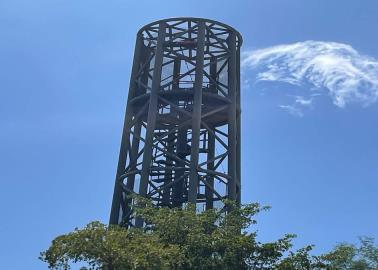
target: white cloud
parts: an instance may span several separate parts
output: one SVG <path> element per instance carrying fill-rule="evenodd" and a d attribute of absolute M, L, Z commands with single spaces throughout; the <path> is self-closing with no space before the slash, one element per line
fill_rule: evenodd
<path fill-rule="evenodd" d="M 312 104 L 313 99 L 311 98 L 307 99 L 301 96 L 296 96 L 295 103 L 299 104 L 303 106 L 307 106 L 306 107 L 313 105 Z"/>
<path fill-rule="evenodd" d="M 303 117 L 303 111 L 294 104 L 295 105 L 280 105 L 279 107 L 284 110 L 285 110 L 291 114 L 298 117 Z"/>
<path fill-rule="evenodd" d="M 348 104 L 354 103 L 358 103 L 364 106 L 377 102 L 378 98 L 378 61 L 370 57 L 362 55 L 349 45 L 335 42 L 306 41 L 291 44 L 287 44 L 270 47 L 263 49 L 248 51 L 243 53 L 242 66 L 244 76 L 246 76 L 248 71 L 252 70 L 257 73 L 256 77 L 256 81 L 272 81 L 283 82 L 294 85 L 300 86 L 305 90 L 304 86 L 308 87 L 308 91 L 304 91 L 301 97 L 296 96 L 293 105 L 281 105 L 280 107 L 294 114 L 300 115 L 292 111 L 300 111 L 300 107 L 307 107 L 311 105 L 315 96 L 321 94 L 326 94 L 330 96 L 334 104 L 339 107 L 344 107 Z"/>

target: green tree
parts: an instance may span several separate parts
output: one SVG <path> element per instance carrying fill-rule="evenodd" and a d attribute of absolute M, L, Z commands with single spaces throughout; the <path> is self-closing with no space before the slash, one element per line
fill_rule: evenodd
<path fill-rule="evenodd" d="M 170 269 L 171 266 L 180 265 L 181 257 L 181 253 L 176 245 L 165 245 L 160 242 L 156 235 L 152 234 L 146 234 L 139 230 L 126 230 L 118 226 L 109 227 L 99 222 L 92 222 L 82 229 L 76 229 L 72 232 L 58 237 L 54 239 L 49 249 L 41 253 L 41 259 L 49 264 L 49 268 L 54 269 L 70 269 L 70 263 L 85 262 L 88 264 L 88 269 Z"/>
<path fill-rule="evenodd" d="M 294 235 L 286 235 L 282 238 L 270 243 L 262 243 L 258 241 L 256 232 L 251 230 L 251 226 L 256 224 L 255 215 L 268 208 L 261 207 L 257 204 L 247 204 L 239 207 L 229 202 L 225 202 L 228 210 L 227 216 L 220 208 L 196 213 L 194 205 L 188 205 L 183 208 L 157 208 L 147 201 L 143 201 L 134 208 L 136 215 L 144 219 L 147 225 L 144 229 L 131 228 L 127 229 L 116 226 L 107 226 L 97 222 L 92 222 L 82 229 L 76 229 L 72 232 L 55 238 L 50 247 L 42 253 L 40 259 L 48 263 L 50 269 L 70 269 L 70 263 L 84 262 L 88 264 L 87 269 L 119 270 L 138 269 L 225 269 L 246 269 L 263 270 L 267 269 L 286 270 L 304 270 L 327 269 L 319 257 L 310 256 L 311 246 L 306 247 L 297 251 L 291 251 L 291 241 Z"/>
<path fill-rule="evenodd" d="M 361 237 L 359 240 L 359 245 L 357 246 L 352 244 L 344 243 L 339 244 L 329 253 L 322 256 L 323 261 L 328 265 L 329 269 L 334 270 L 378 270 L 378 247 L 374 243 L 374 239 L 370 237 Z"/>

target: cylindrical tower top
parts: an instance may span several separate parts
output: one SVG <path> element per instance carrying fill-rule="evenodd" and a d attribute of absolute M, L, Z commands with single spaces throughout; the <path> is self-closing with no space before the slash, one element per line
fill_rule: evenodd
<path fill-rule="evenodd" d="M 213 29 L 217 29 L 225 33 L 229 33 L 234 32 L 237 37 L 237 47 L 241 47 L 243 41 L 241 34 L 237 30 L 232 27 L 228 25 L 214 20 L 202 18 L 190 17 L 175 17 L 173 18 L 163 19 L 148 24 L 144 26 L 138 31 L 138 35 L 145 34 L 147 30 L 154 29 L 158 29 L 160 23 L 164 23 L 171 27 L 178 28 L 183 28 L 190 29 L 184 24 L 203 22 L 209 27 Z"/>
<path fill-rule="evenodd" d="M 137 108 L 141 108 L 146 102 L 153 87 L 153 81 L 157 82 L 157 78 L 153 79 L 153 72 L 158 54 L 158 43 L 161 47 L 161 61 L 159 91 L 165 99 L 179 103 L 187 102 L 193 100 L 196 80 L 203 93 L 202 101 L 205 106 L 205 110 L 229 104 L 230 90 L 239 93 L 239 87 L 231 86 L 229 79 L 239 81 L 239 58 L 242 39 L 240 33 L 233 28 L 223 23 L 207 19 L 186 17 L 160 20 L 149 24 L 139 29 L 137 37 L 137 47 L 142 55 L 138 60 L 140 65 L 149 71 L 146 75 L 144 82 L 140 76 L 137 80 L 137 87 L 133 88 L 136 92 L 130 91 L 131 97 Z M 222 126 L 227 120 L 227 112 L 223 111 L 212 117 L 211 124 L 215 126 Z M 197 64 L 198 59 L 202 61 L 201 65 Z M 202 74 L 199 81 L 198 71 Z M 233 58 L 238 62 L 231 63 Z M 202 30 L 203 36 L 199 37 Z M 201 51 L 201 57 L 197 54 Z"/>

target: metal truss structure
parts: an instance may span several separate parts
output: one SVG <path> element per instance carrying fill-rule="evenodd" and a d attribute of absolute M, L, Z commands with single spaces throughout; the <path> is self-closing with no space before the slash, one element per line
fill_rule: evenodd
<path fill-rule="evenodd" d="M 210 20 L 195 18 L 175 18 L 158 21 L 145 26 L 138 32 L 135 51 L 121 145 L 110 218 L 110 224 L 119 224 L 125 226 L 143 226 L 143 220 L 134 220 L 131 209 L 134 200 L 128 195 L 137 194 L 149 198 L 158 206 L 179 207 L 188 202 L 197 204 L 198 210 L 223 207 L 222 200 L 227 198 L 240 202 L 240 82 L 240 50 L 242 39 L 238 32 L 225 24 Z"/>

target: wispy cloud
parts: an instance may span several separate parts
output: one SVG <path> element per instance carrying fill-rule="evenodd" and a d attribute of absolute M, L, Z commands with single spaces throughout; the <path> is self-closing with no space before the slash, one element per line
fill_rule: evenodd
<path fill-rule="evenodd" d="M 283 82 L 294 85 L 303 87 L 303 96 L 296 96 L 292 105 L 281 105 L 282 108 L 300 116 L 296 111 L 300 111 L 300 107 L 311 105 L 316 94 L 329 95 L 336 106 L 344 108 L 347 104 L 358 103 L 364 106 L 377 102 L 378 98 L 378 60 L 361 54 L 349 45 L 335 42 L 307 41 L 290 44 L 280 45 L 257 50 L 248 51 L 243 54 L 242 63 L 242 67 L 245 74 L 250 70 L 256 72 L 255 82 L 264 81 L 272 81 Z M 247 80 L 251 83 L 251 78 Z"/>
<path fill-rule="evenodd" d="M 304 114 L 303 113 L 302 109 L 297 106 L 294 104 L 292 105 L 279 105 L 280 108 L 286 111 L 295 116 L 299 117 L 303 117 Z"/>

